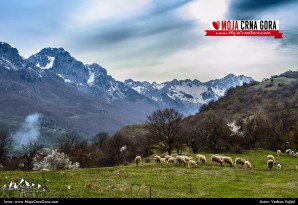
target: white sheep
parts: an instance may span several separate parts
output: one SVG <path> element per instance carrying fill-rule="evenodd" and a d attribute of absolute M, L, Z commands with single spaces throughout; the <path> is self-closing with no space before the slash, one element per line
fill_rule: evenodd
<path fill-rule="evenodd" d="M 188 163 L 188 168 L 192 167 L 196 167 L 197 165 L 197 163 L 193 160 L 189 160 Z"/>
<path fill-rule="evenodd" d="M 167 160 L 167 164 L 176 164 L 176 158 L 175 157 L 171 157 Z"/>
<path fill-rule="evenodd" d="M 271 160 L 270 159 L 274 161 L 275 161 L 275 159 L 273 155 L 267 155 L 267 160 Z"/>
<path fill-rule="evenodd" d="M 231 158 L 232 157 L 224 156 L 222 159 L 224 163 L 224 165 L 228 164 L 232 167 L 233 166 L 233 162 Z"/>
<path fill-rule="evenodd" d="M 246 160 L 243 165 L 245 168 L 252 168 L 252 166 L 250 162 Z"/>
<path fill-rule="evenodd" d="M 155 163 L 160 164 L 161 162 L 161 157 L 159 155 L 155 155 L 154 158 Z"/>
<path fill-rule="evenodd" d="M 166 159 L 165 158 L 161 158 L 160 161 L 160 165 L 166 164 Z"/>
<path fill-rule="evenodd" d="M 141 161 L 141 156 L 136 156 L 135 159 L 136 166 L 138 166 Z"/>
<path fill-rule="evenodd" d="M 206 163 L 207 159 L 206 156 L 202 155 L 201 157 L 200 155 L 200 159 L 201 163 Z"/>
<path fill-rule="evenodd" d="M 235 166 L 236 168 L 238 164 L 241 164 L 243 166 L 246 160 L 242 158 L 236 158 L 235 161 Z"/>
<path fill-rule="evenodd" d="M 202 164 L 206 162 L 206 157 L 204 155 L 198 154 L 197 156 L 196 154 L 196 159 L 198 163 Z"/>
<path fill-rule="evenodd" d="M 285 152 L 287 152 L 285 153 L 289 155 L 291 153 L 291 149 L 287 149 Z"/>
<path fill-rule="evenodd" d="M 46 168 L 42 168 L 41 170 L 40 168 L 40 172 L 45 173 L 50 171 L 50 170 Z"/>
<path fill-rule="evenodd" d="M 277 164 L 277 169 L 280 170 L 281 170 L 282 167 L 281 164 Z"/>
<path fill-rule="evenodd" d="M 161 157 L 157 155 L 155 156 L 154 157 L 155 164 L 156 162 L 159 166 L 160 165 L 166 164 L 166 159 L 165 158 L 161 158 Z"/>
<path fill-rule="evenodd" d="M 182 164 L 187 165 L 187 161 L 186 163 L 184 156 L 178 156 L 176 157 L 176 161 L 178 164 Z"/>
<path fill-rule="evenodd" d="M 296 152 L 295 156 L 298 157 L 298 152 Z"/>
<path fill-rule="evenodd" d="M 191 158 L 187 156 L 183 156 L 185 161 L 188 163 L 191 159 Z"/>
<path fill-rule="evenodd" d="M 288 154 L 291 156 L 295 156 L 295 152 L 293 151 L 292 151 Z"/>
<path fill-rule="evenodd" d="M 271 170 L 274 164 L 274 160 L 271 159 L 270 158 L 267 162 L 268 169 Z"/>
<path fill-rule="evenodd" d="M 213 155 L 212 154 L 211 159 L 212 164 L 213 162 L 220 163 L 222 165 L 223 165 L 223 161 L 221 157 L 219 156 Z"/>
<path fill-rule="evenodd" d="M 278 156 L 282 155 L 282 154 L 281 150 L 277 150 L 277 154 Z"/>
<path fill-rule="evenodd" d="M 165 158 L 167 162 L 168 160 L 169 159 L 173 156 L 169 155 L 166 155 Z"/>

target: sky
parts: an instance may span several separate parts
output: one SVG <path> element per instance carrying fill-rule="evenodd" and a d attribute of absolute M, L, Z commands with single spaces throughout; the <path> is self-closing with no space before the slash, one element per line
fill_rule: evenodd
<path fill-rule="evenodd" d="M 175 79 L 196 79 L 203 82 L 224 77 L 228 74 L 243 75 L 249 76 L 258 81 L 271 76 L 290 70 L 296 70 L 298 66 L 298 17 L 298 1 L 291 0 L 152 0 L 22 0 L 0 0 L 0 41 L 5 42 L 19 50 L 20 55 L 27 58 L 46 47 L 62 47 L 78 60 L 86 64 L 96 63 L 107 69 L 109 75 L 120 81 L 128 79 L 161 83 Z M 225 37 L 205 36 L 205 30 L 210 29 L 211 23 L 218 20 L 280 20 L 280 30 L 283 34 L 283 39 L 276 39 L 272 37 Z"/>

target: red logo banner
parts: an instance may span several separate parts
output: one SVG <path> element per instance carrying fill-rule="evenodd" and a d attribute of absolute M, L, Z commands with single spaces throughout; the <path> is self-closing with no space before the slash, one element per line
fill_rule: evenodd
<path fill-rule="evenodd" d="M 273 36 L 276 38 L 282 38 L 282 34 L 284 33 L 280 33 L 279 30 L 205 30 L 206 34 L 205 36 Z"/>

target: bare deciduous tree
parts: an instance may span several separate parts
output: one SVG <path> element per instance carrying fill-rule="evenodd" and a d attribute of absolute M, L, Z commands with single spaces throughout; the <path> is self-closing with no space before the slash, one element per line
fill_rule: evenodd
<path fill-rule="evenodd" d="M 104 132 L 99 132 L 97 135 L 92 138 L 93 143 L 100 149 L 102 149 L 104 145 L 109 137 L 108 133 Z"/>
<path fill-rule="evenodd" d="M 228 126 L 224 119 L 218 114 L 211 110 L 206 114 L 206 115 L 205 119 L 202 124 L 202 128 L 204 129 L 200 130 L 205 134 L 207 144 L 209 145 L 207 146 L 213 150 L 216 150 L 218 145 L 218 141 L 221 140 L 226 140 L 225 138 L 230 135 L 230 131 Z"/>
<path fill-rule="evenodd" d="M 165 148 L 169 155 L 171 155 L 174 145 L 177 146 L 177 143 L 181 142 L 181 121 L 183 116 L 177 111 L 172 108 L 167 108 L 163 110 L 158 110 L 152 113 L 151 115 L 147 116 L 147 120 L 146 122 L 148 126 L 148 130 L 150 131 L 152 140 L 153 143 L 157 143 L 163 148 Z"/>
<path fill-rule="evenodd" d="M 63 152 L 69 156 L 73 157 L 73 153 L 75 146 L 75 145 L 79 143 L 79 137 L 77 133 L 73 131 L 72 132 L 68 132 L 63 135 L 58 141 L 58 150 L 61 152 Z"/>
<path fill-rule="evenodd" d="M 116 134 L 108 139 L 103 151 L 104 151 L 104 159 L 102 160 L 103 166 L 112 166 L 116 164 L 119 165 L 120 163 L 123 159 L 123 153 L 121 153 L 121 147 L 125 146 L 126 145 L 128 146 L 129 144 L 128 139 L 123 136 L 122 134 L 116 133 Z"/>
<path fill-rule="evenodd" d="M 33 166 L 34 158 L 35 158 L 37 153 L 42 149 L 42 145 L 36 140 L 30 140 L 27 144 L 23 145 L 22 146 L 21 151 L 20 149 L 20 154 L 24 155 L 23 156 L 24 163 L 27 170 L 32 170 Z"/>

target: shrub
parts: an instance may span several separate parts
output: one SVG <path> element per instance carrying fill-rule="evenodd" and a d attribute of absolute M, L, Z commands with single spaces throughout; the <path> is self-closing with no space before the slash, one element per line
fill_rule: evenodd
<path fill-rule="evenodd" d="M 49 155 L 42 160 L 44 161 L 36 162 L 34 165 L 33 170 L 39 170 L 42 168 L 46 168 L 52 170 L 71 169 L 77 169 L 79 168 L 79 164 L 78 162 L 72 163 L 69 158 L 66 154 L 57 152 L 57 150 L 52 150 L 52 154 Z"/>

